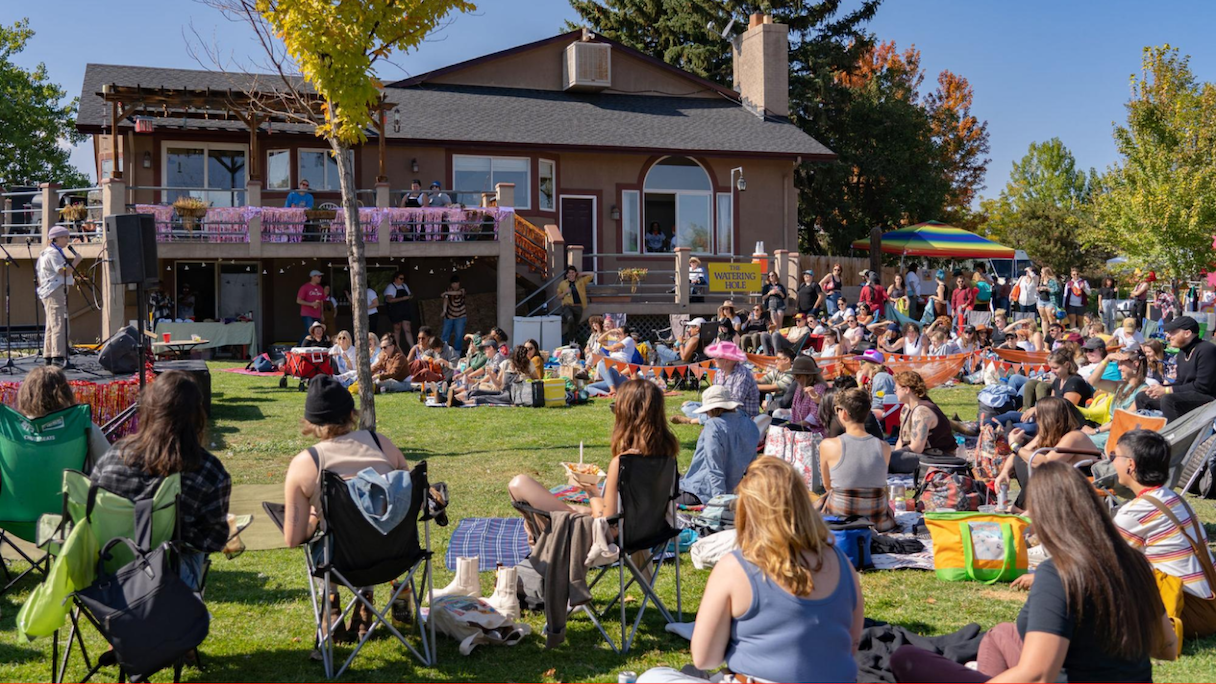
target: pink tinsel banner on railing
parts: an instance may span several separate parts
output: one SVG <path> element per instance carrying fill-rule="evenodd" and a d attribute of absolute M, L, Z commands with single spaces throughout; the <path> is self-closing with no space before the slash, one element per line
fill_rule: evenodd
<path fill-rule="evenodd" d="M 158 242 L 169 242 L 176 239 L 191 240 L 213 243 L 248 243 L 248 223 L 250 218 L 258 212 L 256 207 L 212 207 L 207 210 L 206 216 L 197 222 L 193 230 L 187 229 L 176 215 L 172 205 L 160 205 L 138 204 L 134 207 L 136 212 L 153 215 L 156 225 Z"/>
<path fill-rule="evenodd" d="M 498 240 L 501 222 L 506 218 L 513 221 L 514 210 L 510 209 L 471 207 L 466 208 L 446 207 L 428 207 L 424 208 L 396 208 L 387 210 L 391 228 L 391 240 L 395 242 L 416 241 L 451 241 Z"/>
<path fill-rule="evenodd" d="M 332 221 L 309 219 L 302 208 L 262 207 L 253 209 L 262 218 L 262 241 L 268 243 L 298 243 L 311 241 L 324 242 L 341 242 L 345 240 L 345 211 L 340 208 L 336 210 Z M 359 208 L 359 217 L 363 230 L 364 240 L 370 242 L 378 241 L 379 226 L 388 210 L 376 208 Z"/>

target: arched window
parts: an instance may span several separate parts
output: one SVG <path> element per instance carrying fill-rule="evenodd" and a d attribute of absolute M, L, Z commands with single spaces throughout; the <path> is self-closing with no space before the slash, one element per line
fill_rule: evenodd
<path fill-rule="evenodd" d="M 642 243 L 645 253 L 669 252 L 675 247 L 689 247 L 694 253 L 708 253 L 714 251 L 714 193 L 708 174 L 698 163 L 686 157 L 668 157 L 657 162 L 647 173 L 644 183 L 643 217 L 644 233 Z"/>

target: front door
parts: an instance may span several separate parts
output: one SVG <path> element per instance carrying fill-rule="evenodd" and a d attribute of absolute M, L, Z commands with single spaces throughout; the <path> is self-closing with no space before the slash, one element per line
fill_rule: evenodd
<path fill-rule="evenodd" d="M 560 230 L 567 245 L 581 245 L 584 249 L 582 271 L 595 272 L 595 259 L 591 256 L 596 250 L 596 201 L 594 197 L 584 196 L 561 196 L 560 201 Z"/>

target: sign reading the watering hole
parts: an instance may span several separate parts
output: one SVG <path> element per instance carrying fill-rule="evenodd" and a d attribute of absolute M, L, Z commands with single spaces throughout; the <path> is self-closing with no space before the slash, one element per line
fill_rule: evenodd
<path fill-rule="evenodd" d="M 709 263 L 708 268 L 709 291 L 717 293 L 747 293 L 760 291 L 762 282 L 762 274 L 761 265 L 756 263 Z"/>

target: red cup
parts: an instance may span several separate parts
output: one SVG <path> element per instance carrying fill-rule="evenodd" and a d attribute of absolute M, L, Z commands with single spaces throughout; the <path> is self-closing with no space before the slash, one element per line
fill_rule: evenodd
<path fill-rule="evenodd" d="M 163 333 L 163 341 L 164 343 L 168 343 L 171 341 L 171 337 L 170 333 L 166 332 L 167 333 Z"/>

